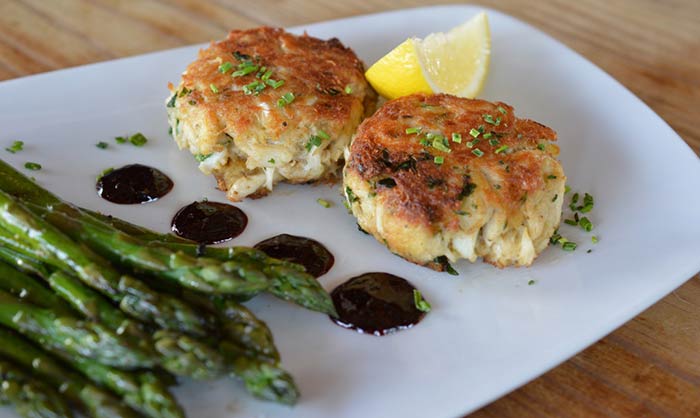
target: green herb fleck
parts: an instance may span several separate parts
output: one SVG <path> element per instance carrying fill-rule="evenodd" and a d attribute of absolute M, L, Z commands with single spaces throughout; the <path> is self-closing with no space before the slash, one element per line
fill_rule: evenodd
<path fill-rule="evenodd" d="M 477 149 L 472 150 L 472 153 L 478 157 L 481 157 L 485 154 L 480 149 L 476 148 Z"/>
<path fill-rule="evenodd" d="M 223 74 L 224 74 L 231 70 L 233 66 L 233 64 L 232 63 L 227 61 L 227 62 L 222 63 L 218 68 L 218 71 Z"/>
<path fill-rule="evenodd" d="M 351 85 L 346 85 L 344 89 L 345 93 L 348 94 L 352 94 L 353 90 Z"/>
<path fill-rule="evenodd" d="M 554 202 L 557 200 L 558 196 L 558 194 L 555 194 L 551 201 Z"/>
<path fill-rule="evenodd" d="M 495 146 L 499 144 L 499 140 L 495 138 L 491 138 L 493 139 L 489 139 L 489 143 L 491 146 Z"/>
<path fill-rule="evenodd" d="M 544 151 L 546 147 L 547 146 L 543 143 L 541 143 L 537 145 L 537 148 L 542 151 Z"/>
<path fill-rule="evenodd" d="M 219 88 L 218 90 L 217 86 L 212 83 L 209 86 L 211 90 L 214 94 L 218 94 L 219 92 Z"/>
<path fill-rule="evenodd" d="M 260 77 L 262 81 L 268 81 L 270 78 L 272 74 L 272 71 L 270 70 L 264 71 L 265 67 L 264 67 L 260 70 L 264 72 L 261 77 Z"/>
<path fill-rule="evenodd" d="M 531 279 L 531 280 L 528 281 L 528 285 L 531 286 L 535 284 L 536 282 L 536 281 Z"/>
<path fill-rule="evenodd" d="M 318 198 L 317 201 L 317 203 L 325 208 L 329 208 L 333 205 L 330 202 L 324 199 L 320 198 Z"/>
<path fill-rule="evenodd" d="M 501 117 L 498 117 L 494 120 L 493 116 L 489 114 L 486 114 L 482 115 L 482 117 L 486 123 L 487 123 L 491 124 L 495 126 L 499 126 L 501 121 Z"/>
<path fill-rule="evenodd" d="M 497 154 L 499 154 L 505 152 L 509 150 L 509 147 L 506 145 L 502 145 L 502 146 L 495 150 L 494 152 Z"/>
<path fill-rule="evenodd" d="M 103 141 L 101 141 L 96 144 L 96 146 L 97 148 L 102 149 L 107 149 L 108 147 L 108 143 Z"/>
<path fill-rule="evenodd" d="M 280 80 L 276 81 L 271 79 L 267 79 L 265 83 L 274 89 L 276 89 L 282 86 L 285 82 L 284 80 Z"/>
<path fill-rule="evenodd" d="M 322 130 L 319 130 L 317 133 L 317 134 L 321 139 L 326 140 L 330 139 L 330 137 L 327 133 Z"/>
<path fill-rule="evenodd" d="M 198 162 L 202 162 L 211 157 L 212 153 L 208 153 L 210 154 L 197 154 L 194 156 L 195 158 Z"/>
<path fill-rule="evenodd" d="M 97 179 L 98 181 L 105 176 L 109 174 L 115 170 L 113 167 L 109 167 L 101 172 L 97 177 Z"/>
<path fill-rule="evenodd" d="M 273 164 L 275 164 L 275 160 L 274 158 L 270 158 L 268 161 L 268 163 Z"/>
<path fill-rule="evenodd" d="M 577 244 L 573 242 L 569 241 L 567 241 L 562 243 L 562 249 L 565 251 L 572 251 L 576 250 L 577 246 Z"/>
<path fill-rule="evenodd" d="M 23 165 L 26 169 L 35 171 L 43 169 L 42 168 L 42 166 L 40 164 L 33 162 L 27 162 Z"/>
<path fill-rule="evenodd" d="M 456 143 L 460 143 L 462 142 L 462 138 L 461 134 L 457 133 L 452 133 L 452 141 Z"/>
<path fill-rule="evenodd" d="M 564 222 L 565 223 L 569 225 L 574 226 L 578 225 L 578 222 L 576 220 L 570 219 L 565 219 Z"/>
<path fill-rule="evenodd" d="M 346 186 L 345 193 L 346 191 L 346 196 L 349 203 L 351 203 L 355 202 L 359 200 L 356 196 L 351 188 Z"/>
<path fill-rule="evenodd" d="M 422 129 L 422 127 L 408 127 L 410 128 L 406 128 L 405 133 L 408 134 L 417 134 L 421 133 Z"/>
<path fill-rule="evenodd" d="M 444 136 L 440 135 L 435 135 L 432 143 L 432 147 L 444 152 L 449 153 L 452 151 L 449 147 L 449 142 Z"/>
<path fill-rule="evenodd" d="M 129 142 L 135 146 L 140 147 L 144 145 L 148 142 L 147 138 L 141 133 L 140 132 L 132 135 L 128 138 Z"/>
<path fill-rule="evenodd" d="M 305 147 L 308 152 L 309 152 L 315 147 L 316 147 L 320 146 L 322 142 L 322 138 L 320 136 L 316 135 L 312 135 L 309 140 L 306 144 Z"/>
<path fill-rule="evenodd" d="M 588 218 L 584 216 L 585 217 L 581 217 L 578 223 L 580 227 L 586 231 L 586 232 L 590 232 L 593 228 L 593 224 L 592 223 Z"/>
<path fill-rule="evenodd" d="M 549 175 L 548 174 L 547 179 L 557 179 L 557 176 L 553 175 Z"/>
<path fill-rule="evenodd" d="M 479 130 L 472 128 L 469 133 L 472 137 L 476 138 L 482 133 Z"/>
<path fill-rule="evenodd" d="M 293 93 L 292 92 L 288 92 L 283 95 L 280 98 L 277 103 L 278 107 L 283 107 L 290 104 L 294 101 L 295 97 Z"/>
<path fill-rule="evenodd" d="M 119 143 L 120 144 L 126 143 L 128 139 L 126 138 L 128 137 L 119 136 L 117 137 L 115 137 L 115 142 Z"/>
<path fill-rule="evenodd" d="M 420 291 L 416 289 L 413 289 L 413 294 L 415 307 L 420 311 L 427 313 L 431 311 L 431 306 L 423 297 Z"/>
<path fill-rule="evenodd" d="M 434 163 L 440 165 L 444 163 L 444 157 L 442 156 L 435 156 L 434 159 Z"/>
<path fill-rule="evenodd" d="M 568 194 L 571 190 L 570 186 L 566 185 L 565 186 L 565 192 L 563 193 Z"/>
<path fill-rule="evenodd" d="M 578 207 L 576 209 L 582 213 L 587 213 L 591 211 L 593 209 L 594 205 L 594 201 L 593 197 L 589 194 L 585 192 L 583 200 L 583 205 Z"/>
<path fill-rule="evenodd" d="M 246 95 L 257 95 L 261 92 L 266 88 L 265 84 L 258 80 L 256 80 L 244 86 L 243 85 L 243 90 Z"/>
<path fill-rule="evenodd" d="M 505 109 L 503 107 L 499 106 L 498 105 L 497 109 L 499 112 L 505 115 L 507 113 Z"/>
<path fill-rule="evenodd" d="M 591 237 L 591 240 L 593 244 L 597 244 L 599 242 L 599 238 L 595 235 Z"/>
<path fill-rule="evenodd" d="M 5 148 L 6 151 L 13 154 L 23 150 L 24 142 L 22 141 L 14 141 L 10 147 Z"/>

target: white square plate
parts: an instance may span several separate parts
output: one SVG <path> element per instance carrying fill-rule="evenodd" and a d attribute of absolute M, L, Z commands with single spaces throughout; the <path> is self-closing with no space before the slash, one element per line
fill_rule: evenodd
<path fill-rule="evenodd" d="M 499 270 L 486 264 L 458 263 L 459 278 L 412 265 L 394 256 L 372 238 L 357 231 L 355 220 L 343 208 L 338 188 L 282 185 L 270 197 L 237 205 L 249 215 L 250 225 L 234 243 L 248 246 L 264 238 L 284 232 L 318 238 L 336 255 L 336 266 L 320 280 L 329 291 L 348 278 L 367 271 L 387 271 L 411 280 L 433 305 L 433 311 L 416 328 L 383 338 L 357 334 L 333 325 L 327 318 L 264 296 L 249 304 L 272 327 L 286 366 L 296 378 L 304 397 L 294 409 L 252 400 L 236 382 L 188 383 L 176 390 L 190 417 L 208 418 L 232 416 L 321 418 L 454 417 L 470 412 L 557 365 L 647 308 L 700 270 L 700 164 L 696 155 L 656 114 L 611 77 L 557 41 L 523 23 L 495 11 L 489 11 L 493 41 L 491 72 L 482 98 L 505 101 L 515 107 L 517 115 L 542 122 L 559 132 L 562 160 L 572 188 L 594 194 L 597 204 L 591 215 L 600 243 L 594 246 L 589 235 L 564 225 L 561 230 L 580 244 L 573 254 L 551 247 L 529 268 Z M 1 156 L 19 168 L 27 161 L 41 162 L 45 169 L 32 173 L 40 183 L 70 201 L 164 231 L 177 208 L 199 199 L 224 200 L 211 179 L 199 173 L 190 153 L 179 152 L 167 133 L 164 103 L 167 81 L 177 82 L 179 74 L 196 55 L 198 47 L 188 47 L 29 77 L 0 83 L 0 144 L 3 148 L 15 140 L 24 140 L 26 151 Z M 322 38 L 337 37 L 369 64 L 407 38 L 452 28 L 482 10 L 471 6 L 446 6 L 398 11 L 315 24 L 292 29 Z M 95 176 L 105 168 L 138 162 L 161 168 L 176 181 L 174 191 L 156 203 L 138 206 L 117 206 L 100 199 L 94 189 Z M 151 141 L 143 148 L 115 144 L 112 137 L 142 131 Z M 315 202 L 320 197 L 335 202 L 329 210 Z M 99 140 L 111 143 L 106 151 L 94 147 Z M 0 409 L 0 418 L 15 416 L 7 409 Z"/>

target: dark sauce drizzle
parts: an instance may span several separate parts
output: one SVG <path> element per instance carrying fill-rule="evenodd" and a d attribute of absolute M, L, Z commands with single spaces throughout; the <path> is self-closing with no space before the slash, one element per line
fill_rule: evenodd
<path fill-rule="evenodd" d="M 317 278 L 329 271 L 332 267 L 334 263 L 334 257 L 322 244 L 315 240 L 308 238 L 285 234 L 281 234 L 255 244 L 255 248 L 261 250 L 271 257 L 288 261 L 303 265 L 306 268 L 307 272 Z"/>
<path fill-rule="evenodd" d="M 416 324 L 425 316 L 425 312 L 418 309 L 415 305 L 414 293 L 415 287 L 405 279 L 386 273 L 374 272 L 364 274 L 350 279 L 333 290 L 331 296 L 338 313 L 338 317 L 330 317 L 333 322 L 342 327 L 357 330 L 358 332 L 381 336 L 401 330 L 410 328 Z"/>
<path fill-rule="evenodd" d="M 131 164 L 112 171 L 98 179 L 96 187 L 99 196 L 108 201 L 119 204 L 138 204 L 152 202 L 164 196 L 172 190 L 173 186 L 173 182 L 169 177 L 159 170 L 154 168 L 138 164 Z"/>
<path fill-rule="evenodd" d="M 203 245 L 215 244 L 230 240 L 241 234 L 247 226 L 248 219 L 244 212 L 235 206 L 223 203 L 205 201 L 201 202 L 194 202 L 180 209 L 172 219 L 171 228 L 176 235 L 196 242 Z"/>

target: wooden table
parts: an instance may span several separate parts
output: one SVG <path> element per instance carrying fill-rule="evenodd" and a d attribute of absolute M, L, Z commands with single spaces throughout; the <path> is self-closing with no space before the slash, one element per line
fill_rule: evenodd
<path fill-rule="evenodd" d="M 267 25 L 288 26 L 391 9 L 424 5 L 430 1 L 348 0 L 341 1 L 295 0 L 242 1 L 158 0 L 131 1 L 123 0 L 0 0 L 0 79 L 9 79 L 30 74 L 221 38 L 229 29 Z M 521 418 L 532 417 L 700 417 L 700 277 L 696 276 L 682 287 L 604 339 L 543 376 L 475 413 L 473 417 Z M 481 0 L 475 2 L 501 10 L 544 30 L 585 56 L 620 81 L 655 110 L 698 152 L 700 148 L 700 125 L 697 114 L 700 107 L 700 2 L 696 0 L 551 0 L 532 2 L 513 0 Z"/>

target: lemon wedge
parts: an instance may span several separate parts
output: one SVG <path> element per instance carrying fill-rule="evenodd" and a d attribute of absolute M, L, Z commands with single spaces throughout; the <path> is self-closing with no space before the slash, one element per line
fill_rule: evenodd
<path fill-rule="evenodd" d="M 491 45 L 489 25 L 486 14 L 482 12 L 463 24 L 445 33 L 432 33 L 423 39 L 409 38 L 383 57 L 368 69 L 365 74 L 368 81 L 379 94 L 387 98 L 392 99 L 414 93 L 447 93 L 470 98 L 477 96 L 483 87 L 488 73 Z"/>

